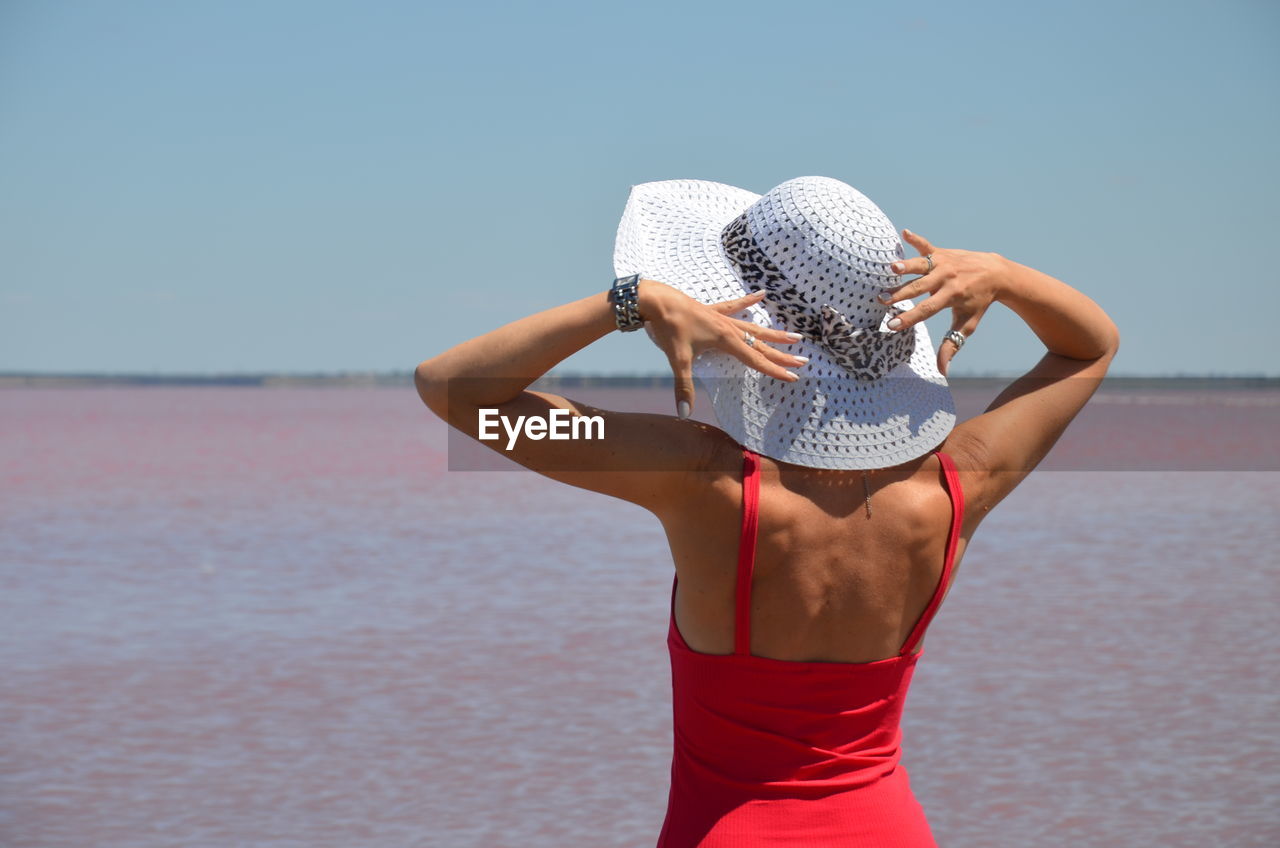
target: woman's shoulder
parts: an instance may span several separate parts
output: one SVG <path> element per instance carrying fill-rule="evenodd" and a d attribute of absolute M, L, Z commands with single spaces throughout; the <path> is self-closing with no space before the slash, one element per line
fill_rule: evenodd
<path fill-rule="evenodd" d="M 963 537 L 968 539 L 985 516 L 1025 477 L 1025 473 L 1016 475 L 1001 473 L 982 440 L 969 428 L 958 426 L 937 450 L 949 458 L 955 470 L 958 494 L 964 512 Z"/>

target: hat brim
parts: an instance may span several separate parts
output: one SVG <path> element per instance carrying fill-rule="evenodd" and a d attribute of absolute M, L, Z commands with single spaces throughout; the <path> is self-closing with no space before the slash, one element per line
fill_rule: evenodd
<path fill-rule="evenodd" d="M 744 447 L 782 462 L 809 467 L 833 469 L 867 469 L 889 467 L 920 457 L 940 445 L 956 424 L 954 401 L 945 377 L 936 368 L 936 355 L 923 322 L 910 329 L 916 334 L 913 354 L 878 381 L 860 381 L 836 364 L 822 345 L 807 339 L 785 347 L 788 352 L 809 357 L 809 363 L 797 370 L 800 380 L 788 383 L 763 374 L 723 351 L 706 351 L 695 359 L 693 370 L 709 394 L 720 427 Z M 742 297 L 748 291 L 723 252 L 721 230 L 760 198 L 757 194 L 725 184 L 701 180 L 667 180 L 633 186 L 617 231 L 614 258 L 616 276 L 635 274 L 665 283 L 706 304 Z M 780 325 L 764 304 L 758 304 L 745 310 L 745 318 L 766 329 Z M 898 304 L 910 309 L 909 300 Z"/>

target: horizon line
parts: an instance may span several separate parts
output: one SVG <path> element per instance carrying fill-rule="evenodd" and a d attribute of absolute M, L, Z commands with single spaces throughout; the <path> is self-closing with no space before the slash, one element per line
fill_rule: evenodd
<path fill-rule="evenodd" d="M 197 382 L 218 380 L 237 381 L 286 380 L 411 380 L 414 371 L 408 369 L 349 369 L 312 371 L 271 370 L 145 371 L 130 370 L 114 371 L 36 371 L 0 370 L 0 380 L 116 380 L 161 381 L 172 380 Z M 1111 372 L 1104 379 L 1162 379 L 1207 380 L 1222 379 L 1280 381 L 1280 375 L 1255 372 L 1210 372 L 1197 373 L 1182 372 L 1156 373 Z M 622 380 L 669 381 L 673 379 L 670 371 L 622 372 L 557 371 L 553 370 L 536 379 L 541 380 Z M 1025 375 L 1023 371 L 958 371 L 948 375 L 948 379 L 1013 379 Z"/>

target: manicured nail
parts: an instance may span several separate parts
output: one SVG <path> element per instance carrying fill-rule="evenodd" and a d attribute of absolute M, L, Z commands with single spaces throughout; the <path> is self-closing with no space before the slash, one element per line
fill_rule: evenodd
<path fill-rule="evenodd" d="M 901 326 L 902 322 L 900 318 L 895 317 L 891 319 L 887 322 L 887 326 L 891 329 L 896 330 Z"/>
<path fill-rule="evenodd" d="M 891 265 L 892 270 L 897 273 L 901 273 L 904 267 L 904 263 L 900 262 L 896 262 Z"/>
<path fill-rule="evenodd" d="M 877 300 L 885 304 L 891 304 L 892 300 L 890 295 L 886 293 L 877 296 Z"/>
<path fill-rule="evenodd" d="M 794 341 L 798 341 L 803 339 L 804 337 L 801 333 L 789 332 L 785 335 L 790 339 Z"/>
<path fill-rule="evenodd" d="M 682 401 L 684 400 L 678 402 L 678 417 L 681 419 L 688 419 L 690 415 L 690 405 L 688 401 Z"/>
<path fill-rule="evenodd" d="M 797 361 L 800 365 L 806 364 L 810 361 L 808 357 L 797 355 L 793 355 L 793 359 Z"/>
<path fill-rule="evenodd" d="M 907 229 L 904 228 L 903 233 L 904 231 L 904 235 L 912 235 L 911 230 Z"/>
<path fill-rule="evenodd" d="M 798 380 L 800 378 L 795 373 L 790 371 L 785 372 L 789 379 L 789 380 L 793 382 Z"/>

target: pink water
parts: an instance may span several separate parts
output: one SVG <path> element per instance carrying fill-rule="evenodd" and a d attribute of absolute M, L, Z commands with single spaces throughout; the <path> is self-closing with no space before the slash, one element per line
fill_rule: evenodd
<path fill-rule="evenodd" d="M 664 640 L 672 571 L 659 525 L 642 510 L 521 472 L 446 472 L 446 434 L 408 389 L 154 389 L 0 390 L 0 845 L 25 846 L 298 846 L 647 846 L 655 841 L 664 809 L 670 751 L 669 682 Z M 940 843 L 948 847 L 1280 845 L 1280 636 L 1274 623 L 1280 573 L 1280 472 L 1188 471 L 1195 464 L 1158 471 L 1038 471 L 986 521 L 969 548 L 957 583 L 936 621 L 906 709 L 904 760 Z M 1270 394 L 1260 404 L 1186 395 L 1168 433 L 1143 440 L 1106 415 L 1090 419 L 1088 444 L 1148 445 L 1152 457 L 1177 445 L 1214 445 L 1216 467 L 1246 467 L 1258 444 L 1274 452 L 1274 418 L 1241 412 L 1280 406 Z"/>

